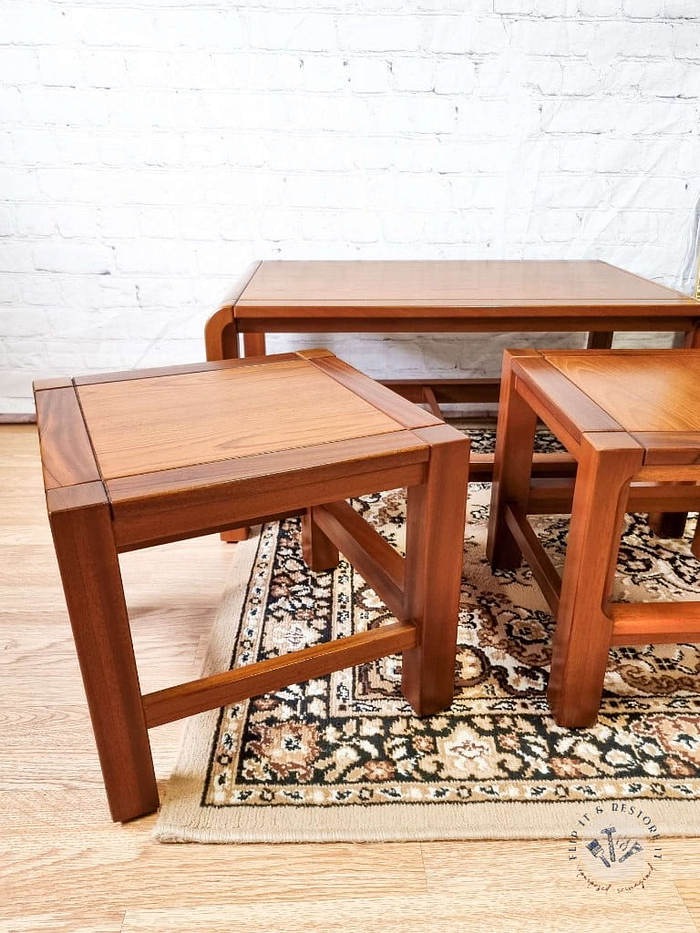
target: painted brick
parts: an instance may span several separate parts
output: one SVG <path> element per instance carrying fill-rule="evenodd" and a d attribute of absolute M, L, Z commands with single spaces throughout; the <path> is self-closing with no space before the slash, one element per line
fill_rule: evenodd
<path fill-rule="evenodd" d="M 640 82 L 640 92 L 651 97 L 678 98 L 698 98 L 700 94 L 700 69 L 695 65 L 682 61 L 652 62 L 647 64 Z"/>
<path fill-rule="evenodd" d="M 435 66 L 433 87 L 437 93 L 469 93 L 474 89 L 476 82 L 476 67 L 474 62 L 462 56 L 440 59 Z"/>
<path fill-rule="evenodd" d="M 292 59 L 294 67 L 290 67 L 291 74 L 284 90 L 294 89 L 298 84 L 306 91 L 331 93 L 340 91 L 347 86 L 349 79 L 347 64 L 342 58 L 330 57 L 305 53 L 302 57 Z"/>
<path fill-rule="evenodd" d="M 14 85 L 32 84 L 38 81 L 40 76 L 39 65 L 39 57 L 36 49 L 17 46 L 10 46 L 4 45 L 0 54 L 0 83 Z M 73 52 L 72 56 L 75 61 L 75 56 Z"/>
<path fill-rule="evenodd" d="M 21 237 L 49 236 L 57 233 L 57 220 L 55 212 L 51 207 L 40 204 L 25 204 L 16 205 L 14 215 L 18 233 Z"/>
<path fill-rule="evenodd" d="M 389 90 L 392 74 L 390 63 L 385 58 L 359 57 L 353 56 L 347 63 L 346 67 L 347 71 L 345 82 L 349 81 L 349 86 L 352 91 L 359 93 L 385 93 Z M 340 86 L 342 87 L 344 83 L 341 77 Z"/>
<path fill-rule="evenodd" d="M 356 52 L 376 52 L 417 51 L 421 42 L 421 19 L 416 16 L 375 16 L 370 19 L 364 16 L 349 15 L 339 20 L 338 32 L 339 46 L 343 49 Z"/>
<path fill-rule="evenodd" d="M 434 86 L 434 78 L 435 62 L 432 57 L 417 56 L 413 57 L 401 57 L 391 56 L 390 67 L 392 74 L 392 81 L 394 89 L 398 91 L 407 91 L 420 92 L 431 91 Z"/>
<path fill-rule="evenodd" d="M 691 287 L 693 227 L 700 195 L 700 138 L 697 131 L 700 46 L 700 7 L 696 0 L 420 0 L 313 0 L 271 0 L 263 4 L 212 4 L 191 0 L 105 0 L 100 4 L 0 0 L 0 272 L 0 412 L 31 410 L 30 383 L 37 375 L 177 362 L 202 356 L 202 322 L 237 274 L 255 258 L 603 258 L 673 286 Z M 327 335 L 325 343 L 373 375 L 497 373 L 502 347 L 531 340 L 521 335 L 426 336 Z M 270 349 L 312 345 L 318 337 L 276 335 Z M 580 344 L 580 336 L 540 335 L 549 345 Z"/>
<path fill-rule="evenodd" d="M 60 240 L 55 242 L 38 242 L 32 248 L 34 267 L 37 271 L 50 273 L 89 274 L 110 274 L 113 263 L 112 251 L 105 245 L 95 245 L 91 243 L 72 243 L 65 240 Z"/>
<path fill-rule="evenodd" d="M 470 53 L 483 54 L 503 52 L 507 46 L 508 36 L 505 24 L 497 17 L 478 19 L 467 16 L 445 16 L 426 21 L 424 40 L 426 49 L 431 52 L 444 53 Z"/>
<path fill-rule="evenodd" d="M 246 13 L 244 25 L 247 40 L 252 48 L 327 52 L 337 48 L 335 17 L 329 15 L 297 12 L 291 13 L 267 10 Z"/>
<path fill-rule="evenodd" d="M 0 237 L 9 237 L 13 236 L 17 233 L 16 214 L 17 209 L 6 204 L 0 205 Z"/>
<path fill-rule="evenodd" d="M 622 0 L 578 0 L 579 13 L 584 16 L 599 17 L 608 17 L 620 14 L 622 6 Z"/>

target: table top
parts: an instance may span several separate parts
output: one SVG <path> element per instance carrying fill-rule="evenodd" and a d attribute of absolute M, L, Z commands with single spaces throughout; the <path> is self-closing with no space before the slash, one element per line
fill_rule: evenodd
<path fill-rule="evenodd" d="M 604 311 L 619 317 L 697 314 L 700 303 L 686 295 L 600 261 L 262 261 L 234 303 L 236 318 L 296 318 L 309 319 L 332 316 L 356 319 L 369 316 L 398 317 L 480 316 L 505 317 L 567 316 L 582 317 Z"/>
<path fill-rule="evenodd" d="M 581 353 L 547 352 L 543 356 L 599 406 L 610 415 L 628 432 L 700 432 L 700 351 L 657 351 L 653 352 L 630 350 Z"/>
<path fill-rule="evenodd" d="M 259 476 L 328 461 L 339 448 L 346 458 L 360 460 L 366 451 L 396 451 L 425 447 L 407 429 L 435 425 L 440 421 L 344 363 L 327 350 L 309 350 L 248 360 L 238 360 L 41 382 L 34 384 L 46 489 L 102 482 L 113 503 L 138 487 L 156 493 L 179 486 Z"/>
<path fill-rule="evenodd" d="M 274 357 L 266 364 L 77 386 L 77 392 L 102 476 L 107 480 L 155 471 L 207 463 L 392 432 L 402 429 L 397 422 L 333 379 L 306 359 L 275 361 Z"/>
<path fill-rule="evenodd" d="M 576 429 L 576 433 L 609 432 L 624 432 L 632 436 L 641 446 L 654 453 L 654 462 L 679 462 L 700 465 L 700 350 L 669 350 L 514 351 L 514 372 L 552 408 L 559 411 Z"/>

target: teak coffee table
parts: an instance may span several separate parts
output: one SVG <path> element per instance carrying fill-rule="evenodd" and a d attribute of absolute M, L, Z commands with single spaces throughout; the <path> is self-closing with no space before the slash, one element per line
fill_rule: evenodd
<path fill-rule="evenodd" d="M 454 689 L 457 618 L 462 560 L 469 444 L 464 435 L 320 349 L 262 358 L 37 382 L 35 393 L 48 512 L 111 811 L 115 820 L 127 820 L 154 810 L 159 805 L 147 728 L 394 653 L 403 653 L 402 689 L 417 714 L 432 714 L 450 705 Z M 298 513 L 302 514 L 303 553 L 313 571 L 333 568 L 341 550 L 398 619 L 396 623 L 141 696 L 117 553 Z M 346 501 L 350 497 L 407 486 L 406 558 L 401 557 Z"/>
<path fill-rule="evenodd" d="M 610 646 L 700 640 L 700 594 L 697 602 L 617 603 L 610 601 L 624 511 L 698 510 L 700 500 L 700 350 L 541 351 L 505 351 L 488 543 L 488 552 L 494 569 L 516 568 L 525 557 L 556 619 L 548 697 L 556 720 L 562 726 L 587 726 L 596 720 Z M 536 418 L 541 418 L 577 461 L 576 481 L 530 479 Z M 561 580 L 527 519 L 528 514 L 572 513 L 565 562 Z M 700 557 L 700 537 L 697 532 L 692 551 Z"/>
<path fill-rule="evenodd" d="M 240 356 L 239 335 L 243 337 L 246 356 L 265 353 L 265 333 L 345 332 L 356 333 L 499 332 L 589 331 L 589 348 L 610 348 L 615 331 L 685 332 L 688 346 L 700 346 L 700 302 L 680 293 L 599 261 L 262 261 L 249 271 L 207 324 L 205 332 L 207 356 L 212 361 Z M 438 416 L 440 403 L 498 401 L 499 379 L 386 380 L 385 384 L 413 401 L 428 403 Z M 474 479 L 490 480 L 493 456 L 473 454 L 470 472 Z M 537 455 L 536 470 L 541 459 L 550 471 L 557 455 Z"/>

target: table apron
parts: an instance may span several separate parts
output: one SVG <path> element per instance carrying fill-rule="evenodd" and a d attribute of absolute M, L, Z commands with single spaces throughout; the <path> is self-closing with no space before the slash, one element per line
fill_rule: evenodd
<path fill-rule="evenodd" d="M 321 317 L 235 317 L 236 330 L 244 334 L 263 333 L 433 333 L 574 332 L 683 332 L 692 331 L 699 319 L 691 317 L 570 317 L 532 317 L 524 315 L 519 317 L 472 317 L 468 319 L 449 317 L 415 318 L 407 317 L 335 317 L 327 315 Z"/>

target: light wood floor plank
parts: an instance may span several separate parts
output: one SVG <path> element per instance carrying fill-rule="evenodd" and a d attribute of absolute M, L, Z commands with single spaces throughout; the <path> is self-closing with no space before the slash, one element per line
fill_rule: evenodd
<path fill-rule="evenodd" d="M 234 905 L 239 903 L 308 900 L 311 885 L 314 898 L 338 900 L 387 895 L 403 888 L 416 893 L 424 890 L 423 869 L 419 845 L 334 845 L 332 853 L 324 846 L 250 846 L 156 845 L 145 839 L 142 826 L 133 826 L 81 827 L 79 832 L 67 828 L 53 838 L 44 835 L 24 838 L 21 845 L 0 846 L 0 885 L 13 909 L 24 914 L 36 909 L 37 891 L 50 891 L 53 905 L 70 905 L 71 910 L 79 913 L 99 910 L 108 903 L 142 909 L 176 904 L 182 907 L 223 903 Z M 7 909 L 0 906 L 0 918 Z"/>
<path fill-rule="evenodd" d="M 687 910 L 695 925 L 696 930 L 700 931 L 700 873 L 694 878 L 682 879 L 676 881 L 676 886 Z"/>
<path fill-rule="evenodd" d="M 45 513 L 35 429 L 30 426 L 0 426 L 0 651 L 2 686 L 0 693 L 0 933 L 117 933 L 153 933 L 244 930 L 248 933 L 352 930 L 360 933 L 505 931 L 576 933 L 605 929 L 695 933 L 689 915 L 699 916 L 700 840 L 664 840 L 664 873 L 655 885 L 621 899 L 597 894 L 569 876 L 564 842 L 489 842 L 371 845 L 165 846 L 150 840 L 155 816 L 122 827 L 110 824 Z M 144 689 L 153 689 L 193 675 L 199 664 L 234 552 L 213 536 L 123 555 L 122 566 Z M 161 789 L 174 763 L 183 722 L 150 731 Z"/>
<path fill-rule="evenodd" d="M 227 933 L 234 927 L 253 933 L 343 933 L 356 930 L 365 933 L 504 933 L 599 933 L 603 930 L 631 931 L 637 927 L 631 920 L 629 899 L 601 900 L 599 895 L 587 898 L 579 895 L 555 911 L 551 902 L 541 898 L 539 890 L 528 893 L 511 883 L 511 893 L 496 901 L 486 893 L 479 895 L 470 890 L 461 897 L 430 895 L 321 902 L 311 900 L 301 903 L 254 903 L 231 906 L 225 903 L 186 910 L 127 910 L 122 933 L 199 933 Z M 643 922 L 638 928 L 647 933 L 697 933 L 688 915 L 683 916 L 678 907 L 680 900 L 676 894 L 674 903 L 670 897 L 657 899 L 646 896 L 636 904 Z"/>
<path fill-rule="evenodd" d="M 111 911 L 88 917 L 78 915 L 69 911 L 43 913 L 7 921 L 0 920 L 0 933 L 120 933 L 123 927 L 124 917 L 124 911 Z"/>

